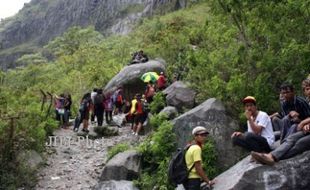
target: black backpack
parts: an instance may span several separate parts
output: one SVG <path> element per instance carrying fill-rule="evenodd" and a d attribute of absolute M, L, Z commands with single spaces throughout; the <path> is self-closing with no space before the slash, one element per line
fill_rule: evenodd
<path fill-rule="evenodd" d="M 170 183 L 176 187 L 179 184 L 181 184 L 185 182 L 188 178 L 188 176 L 191 170 L 193 169 L 194 165 L 188 170 L 185 159 L 185 155 L 187 151 L 192 144 L 188 145 L 185 148 L 181 149 L 179 148 L 175 154 L 173 156 L 169 163 L 168 172 L 168 179 Z"/>

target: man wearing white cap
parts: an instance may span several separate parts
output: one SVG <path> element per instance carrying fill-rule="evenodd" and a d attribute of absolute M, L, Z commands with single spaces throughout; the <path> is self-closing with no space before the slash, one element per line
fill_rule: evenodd
<path fill-rule="evenodd" d="M 188 170 L 190 170 L 187 181 L 183 184 L 184 188 L 187 190 L 200 190 L 201 181 L 203 181 L 210 185 L 214 184 L 214 182 L 213 181 L 209 179 L 203 170 L 202 165 L 202 160 L 201 156 L 202 150 L 202 146 L 205 142 L 206 138 L 209 133 L 206 129 L 206 128 L 201 126 L 197 126 L 192 130 L 192 134 L 194 137 L 194 145 L 190 146 L 185 155 L 185 159 Z"/>
<path fill-rule="evenodd" d="M 252 96 L 247 96 L 242 101 L 244 105 L 245 112 L 245 116 L 247 119 L 247 123 L 248 131 L 245 133 L 238 132 L 234 132 L 231 137 L 234 145 L 240 146 L 250 151 L 261 152 L 271 152 L 270 146 L 274 143 L 274 137 L 271 120 L 269 116 L 265 112 L 257 110 L 256 103 L 256 99 Z"/>

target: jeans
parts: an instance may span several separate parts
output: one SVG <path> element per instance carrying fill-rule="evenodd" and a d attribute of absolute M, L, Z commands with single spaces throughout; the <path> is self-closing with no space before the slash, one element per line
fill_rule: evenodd
<path fill-rule="evenodd" d="M 303 131 L 298 131 L 300 132 L 297 132 L 288 136 L 280 146 L 273 151 L 271 153 L 276 160 L 280 160 L 290 158 L 305 151 L 310 149 L 309 144 L 310 140 L 310 136 L 308 132 L 306 135 Z"/>

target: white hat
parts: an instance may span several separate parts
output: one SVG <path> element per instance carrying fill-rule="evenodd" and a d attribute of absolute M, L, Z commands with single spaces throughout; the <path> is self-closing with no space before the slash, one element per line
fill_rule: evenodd
<path fill-rule="evenodd" d="M 203 134 L 209 134 L 209 133 L 205 127 L 201 126 L 196 126 L 192 131 L 192 135 Z"/>

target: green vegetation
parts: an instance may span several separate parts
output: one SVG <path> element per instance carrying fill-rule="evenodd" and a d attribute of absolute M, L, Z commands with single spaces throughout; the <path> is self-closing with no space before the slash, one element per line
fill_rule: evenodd
<path fill-rule="evenodd" d="M 150 105 L 150 112 L 153 114 L 159 113 L 165 106 L 166 105 L 165 100 L 164 94 L 162 92 L 158 92 L 154 95 L 152 103 Z"/>
<path fill-rule="evenodd" d="M 142 175 L 139 180 L 135 181 L 135 184 L 141 189 L 153 189 L 154 186 L 157 189 L 174 189 L 168 181 L 167 170 L 172 153 L 176 150 L 177 146 L 176 141 L 176 136 L 173 130 L 173 125 L 168 121 L 166 119 L 165 115 L 160 114 L 152 118 L 151 122 L 152 126 L 159 126 L 151 136 L 139 145 L 138 150 L 142 153 L 143 157 L 142 163 L 143 167 Z M 216 161 L 217 157 L 216 152 L 213 141 L 209 139 L 205 144 L 203 148 L 203 164 L 204 168 L 208 175 L 212 178 L 218 175 L 219 171 L 216 166 Z"/>
<path fill-rule="evenodd" d="M 291 81 L 300 93 L 300 83 L 310 72 L 309 1 L 257 1 L 205 0 L 184 10 L 179 11 L 166 15 L 143 20 L 134 32 L 127 36 L 112 36 L 105 39 L 93 27 L 85 28 L 75 27 L 70 29 L 63 35 L 50 42 L 41 52 L 22 57 L 19 61 L 27 67 L 0 73 L 0 160 L 1 164 L 0 181 L 1 186 L 16 187 L 20 186 L 22 170 L 12 169 L 16 164 L 13 156 L 21 149 L 34 149 L 40 152 L 44 149 L 45 136 L 58 124 L 53 121 L 53 114 L 46 118 L 46 108 L 41 112 L 41 100 L 40 89 L 58 94 L 65 92 L 71 93 L 73 98 L 73 111 L 76 111 L 81 95 L 95 86 L 102 87 L 130 60 L 130 53 L 142 48 L 150 58 L 161 57 L 168 63 L 167 71 L 170 81 L 175 74 L 180 78 L 189 82 L 197 92 L 197 104 L 211 97 L 222 100 L 231 113 L 238 119 L 241 112 L 240 100 L 247 95 L 256 96 L 260 109 L 270 113 L 278 110 L 278 93 L 277 89 L 283 81 Z M 175 140 L 170 123 L 162 119 L 162 123 L 155 125 L 157 130 L 146 142 L 141 145 L 141 149 L 146 170 L 138 184 L 145 189 L 156 186 L 160 189 L 169 188 L 166 181 L 166 167 L 171 154 L 175 149 Z M 11 124 L 8 118 L 16 116 L 20 117 L 14 121 L 14 144 L 8 133 Z M 211 156 L 206 160 L 214 161 L 216 155 L 212 152 L 205 156 Z M 216 173 L 216 169 L 206 168 L 211 177 Z M 45 62 L 44 56 L 53 57 L 52 61 Z M 159 106 L 154 104 L 153 113 L 158 112 Z M 205 165 L 212 166 L 212 162 Z M 212 150 L 211 143 L 208 147 Z"/>
<path fill-rule="evenodd" d="M 129 145 L 124 143 L 119 143 L 121 144 L 118 144 L 110 149 L 108 152 L 108 160 L 110 160 L 114 156 L 119 153 L 122 152 L 127 151 L 125 150 L 129 150 L 130 146 Z"/>

